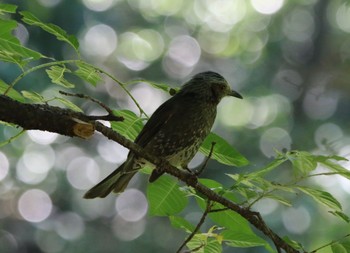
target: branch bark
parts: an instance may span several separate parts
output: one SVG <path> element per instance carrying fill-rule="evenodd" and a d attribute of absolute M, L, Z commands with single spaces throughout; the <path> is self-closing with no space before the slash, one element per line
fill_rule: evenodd
<path fill-rule="evenodd" d="M 288 253 L 298 253 L 298 251 L 286 243 L 282 238 L 269 228 L 261 217 L 259 213 L 250 210 L 242 207 L 216 193 L 207 187 L 197 182 L 197 177 L 185 171 L 180 170 L 172 166 L 165 160 L 161 158 L 153 156 L 146 152 L 140 147 L 113 130 L 97 121 L 92 121 L 89 116 L 69 110 L 44 104 L 40 105 L 20 103 L 4 95 L 0 95 L 0 120 L 10 123 L 16 124 L 26 130 L 34 129 L 53 132 L 73 137 L 76 136 L 83 138 L 89 137 L 86 135 L 82 135 L 76 132 L 77 124 L 88 125 L 91 129 L 99 132 L 109 139 L 117 142 L 132 151 L 137 155 L 142 157 L 159 167 L 169 174 L 179 179 L 188 185 L 192 187 L 198 192 L 206 196 L 208 200 L 216 202 L 239 214 L 250 222 L 254 226 L 274 242 L 279 253 L 281 248 Z"/>

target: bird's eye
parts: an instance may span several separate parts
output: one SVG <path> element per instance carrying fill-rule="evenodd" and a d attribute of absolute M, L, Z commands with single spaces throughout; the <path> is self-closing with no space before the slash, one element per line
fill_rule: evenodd
<path fill-rule="evenodd" d="M 220 84 L 219 87 L 219 88 L 221 91 L 225 90 L 225 85 Z"/>

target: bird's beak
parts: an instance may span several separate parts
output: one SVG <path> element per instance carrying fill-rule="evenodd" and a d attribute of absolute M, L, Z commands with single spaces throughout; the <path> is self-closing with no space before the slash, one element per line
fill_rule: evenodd
<path fill-rule="evenodd" d="M 237 92 L 233 90 L 231 90 L 229 94 L 228 95 L 228 96 L 232 96 L 240 99 L 243 99 L 243 97 Z"/>

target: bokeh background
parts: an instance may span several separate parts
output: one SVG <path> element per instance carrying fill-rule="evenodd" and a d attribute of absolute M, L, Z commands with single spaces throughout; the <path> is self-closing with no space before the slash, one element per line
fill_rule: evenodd
<path fill-rule="evenodd" d="M 20 5 L 20 10 L 29 10 L 45 22 L 54 23 L 78 37 L 83 58 L 89 62 L 103 68 L 125 82 L 140 78 L 177 87 L 195 73 L 207 70 L 217 71 L 227 79 L 233 88 L 244 96 L 244 100 L 225 99 L 220 105 L 217 119 L 213 130 L 227 140 L 251 161 L 249 166 L 242 168 L 228 168 L 211 161 L 203 176 L 217 180 L 228 186 L 232 183 L 224 174 L 256 170 L 267 164 L 275 154 L 274 149 L 283 150 L 299 149 L 321 154 L 337 154 L 350 158 L 349 115 L 350 2 L 343 0 L 175 0 L 39 0 L 21 1 L 8 0 L 2 2 Z M 98 135 L 87 141 L 72 139 L 45 132 L 28 131 L 25 135 L 0 149 L 0 252 L 37 252 L 53 253 L 64 252 L 174 252 L 186 237 L 184 233 L 171 227 L 167 218 L 157 218 L 147 215 L 148 205 L 145 196 L 147 176 L 138 175 L 125 193 L 100 200 L 86 200 L 82 198 L 83 193 L 124 161 L 128 151 Z M 292 197 L 294 207 L 285 207 L 272 200 L 262 200 L 254 206 L 278 234 L 285 235 L 304 244 L 310 250 L 348 233 L 349 225 L 333 216 L 309 199 L 297 195 Z M 76 57 L 70 48 L 38 28 L 19 25 L 16 34 L 23 44 L 55 59 L 71 59 Z M 83 92 L 101 100 L 112 108 L 139 111 L 130 98 L 111 80 L 106 79 L 96 88 L 78 81 L 74 92 Z M 315 178 L 305 182 L 330 192 L 341 201 L 345 213 L 350 214 L 350 185 L 347 180 L 335 176 Z M 149 116 L 169 95 L 142 82 L 127 86 Z M 60 88 L 51 84 L 44 71 L 37 71 L 28 76 L 15 87 L 19 91 L 23 89 L 39 92 L 48 98 L 56 95 Z M 0 62 L 0 78 L 9 83 L 20 73 L 16 66 Z M 195 224 L 201 215 L 194 203 L 182 213 L 184 217 Z M 72 98 L 89 114 L 104 113 L 96 105 Z M 0 126 L 0 142 L 18 133 L 19 129 Z M 273 181 L 286 181 L 292 176 L 287 166 L 274 175 Z M 265 252 L 262 248 L 236 249 L 235 252 Z M 203 156 L 198 154 L 190 166 L 196 166 L 203 161 Z M 225 248 L 223 252 L 232 252 L 232 248 Z M 349 169 L 350 165 L 344 161 L 343 166 Z"/>

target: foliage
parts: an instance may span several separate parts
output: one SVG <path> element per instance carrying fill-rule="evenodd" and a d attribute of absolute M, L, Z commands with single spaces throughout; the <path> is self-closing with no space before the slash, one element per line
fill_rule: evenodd
<path fill-rule="evenodd" d="M 73 48 L 78 59 L 56 60 L 48 57 L 39 52 L 21 45 L 18 39 L 12 34 L 18 23 L 7 15 L 16 12 L 16 5 L 0 4 L 0 61 L 17 65 L 23 72 L 10 84 L 0 79 L 0 92 L 20 102 L 29 101 L 35 103 L 48 103 L 55 101 L 73 110 L 82 111 L 77 105 L 58 94 L 46 99 L 42 94 L 28 90 L 16 91 L 16 84 L 30 74 L 43 68 L 53 84 L 66 89 L 72 89 L 76 87 L 74 78 L 78 78 L 95 87 L 104 80 L 108 78 L 120 85 L 136 104 L 139 110 L 139 116 L 129 110 L 114 111 L 116 115 L 124 117 L 124 121 L 111 123 L 112 128 L 133 141 L 142 128 L 144 118 L 148 117 L 135 99 L 126 88 L 128 84 L 120 81 L 113 75 L 81 59 L 78 41 L 74 35 L 70 35 L 56 25 L 44 23 L 28 11 L 19 12 L 23 22 L 30 26 L 35 26 L 54 36 L 60 41 Z M 276 157 L 266 166 L 252 172 L 238 173 L 233 172 L 225 174 L 230 181 L 230 186 L 224 186 L 217 181 L 206 179 L 199 179 L 202 183 L 221 195 L 246 208 L 254 208 L 257 203 L 264 199 L 272 199 L 287 207 L 293 207 L 293 196 L 300 195 L 308 196 L 311 200 L 327 209 L 329 214 L 341 219 L 349 224 L 350 219 L 343 209 L 341 203 L 330 193 L 316 186 L 306 186 L 302 183 L 317 176 L 328 176 L 337 175 L 350 179 L 350 172 L 338 163 L 347 159 L 339 156 L 329 156 L 314 154 L 304 151 L 291 151 L 283 153 L 277 153 Z M 250 227 L 249 222 L 233 211 L 225 209 L 222 205 L 214 203 L 208 214 L 208 219 L 213 226 L 208 229 L 200 229 L 187 244 L 188 249 L 198 252 L 222 252 L 222 247 L 237 247 L 241 248 L 258 247 L 263 247 L 270 252 L 275 252 L 268 241 Z M 189 199 L 193 199 L 200 210 L 206 210 L 206 199 L 201 195 L 189 187 L 183 186 L 176 180 L 168 176 L 162 176 L 159 180 L 149 185 L 147 191 L 150 215 L 161 216 L 167 216 L 172 226 L 181 230 L 190 235 L 195 231 L 195 226 L 182 215 L 182 211 L 189 206 Z M 213 143 L 215 143 L 211 157 L 219 163 L 234 167 L 246 166 L 249 161 L 225 140 L 212 132 L 204 142 L 200 150 L 204 155 L 209 156 Z M 350 252 L 349 243 L 346 238 L 325 244 L 333 252 Z M 291 177 L 286 182 L 278 183 L 269 179 L 278 170 L 287 169 L 293 172 Z M 171 90 L 168 85 L 145 81 L 153 87 L 167 92 Z M 303 249 L 298 243 L 286 238 L 286 242 L 298 249 Z M 321 167 L 325 169 L 320 173 L 317 169 Z"/>

